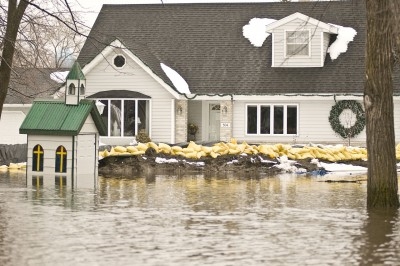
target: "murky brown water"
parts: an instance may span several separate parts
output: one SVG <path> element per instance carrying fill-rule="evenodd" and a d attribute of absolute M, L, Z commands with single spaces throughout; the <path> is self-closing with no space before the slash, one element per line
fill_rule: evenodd
<path fill-rule="evenodd" d="M 121 179 L 100 179 L 98 190 L 84 189 L 54 188 L 26 189 L 24 172 L 2 172 L 0 176 L 0 265 L 203 265 L 370 265 L 375 264 L 400 265 L 400 217 L 398 213 L 367 213 L 366 208 L 366 183 L 332 183 L 318 182 L 317 178 L 300 177 L 289 175 L 257 179 L 243 179 L 239 177 L 169 176 L 156 176 L 151 178 Z"/>

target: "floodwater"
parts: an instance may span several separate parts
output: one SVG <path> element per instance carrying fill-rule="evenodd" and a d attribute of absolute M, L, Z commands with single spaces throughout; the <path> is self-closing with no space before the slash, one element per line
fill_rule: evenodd
<path fill-rule="evenodd" d="M 139 177 L 131 179 L 100 178 L 97 189 L 72 189 L 65 187 L 26 188 L 24 172 L 0 172 L 0 265 L 192 265 L 396 265 L 400 265 L 400 217 L 398 212 L 366 212 L 366 183 L 335 183 L 319 182 L 317 177 L 282 175 L 274 177 L 246 178 L 227 176 L 218 177 L 201 175 Z"/>

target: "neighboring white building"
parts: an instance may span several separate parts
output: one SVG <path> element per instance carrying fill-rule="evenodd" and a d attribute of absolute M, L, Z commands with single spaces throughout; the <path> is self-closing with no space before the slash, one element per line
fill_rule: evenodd
<path fill-rule="evenodd" d="M 105 128 L 94 101 L 85 99 L 86 87 L 85 78 L 77 62 L 72 68 L 67 78 L 66 86 L 67 90 L 65 100 L 35 100 L 29 112 L 20 127 L 20 134 L 27 134 L 27 185 L 38 186 L 54 185 L 59 186 L 82 187 L 94 187 L 97 179 L 98 169 L 98 152 L 99 134 L 105 134 Z"/>

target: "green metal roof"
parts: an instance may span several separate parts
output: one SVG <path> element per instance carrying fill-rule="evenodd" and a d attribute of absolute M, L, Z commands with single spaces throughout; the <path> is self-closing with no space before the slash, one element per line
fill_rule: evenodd
<path fill-rule="evenodd" d="M 84 80 L 86 79 L 84 75 L 78 62 L 76 60 L 72 67 L 66 78 L 67 80 L 69 79 L 80 80 Z"/>
<path fill-rule="evenodd" d="M 100 135 L 106 135 L 107 131 L 103 121 L 97 109 L 94 101 L 92 100 L 82 99 L 78 105 L 66 105 L 64 101 L 54 100 L 35 100 L 29 112 L 25 118 L 19 130 L 20 134 L 49 135 L 62 135 L 73 136 L 78 135 L 89 114 L 91 114 Z"/>

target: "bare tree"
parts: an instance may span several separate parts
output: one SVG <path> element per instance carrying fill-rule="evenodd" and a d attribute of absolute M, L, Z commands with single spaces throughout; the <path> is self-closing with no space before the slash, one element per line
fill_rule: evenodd
<path fill-rule="evenodd" d="M 395 25 L 394 6 L 398 6 L 398 0 L 380 1 L 382 0 L 366 0 L 367 22 L 366 63 L 366 79 L 364 95 L 364 103 L 366 115 L 367 151 L 368 149 L 368 169 L 367 206 L 370 208 L 399 208 L 398 190 L 396 166 L 394 125 L 393 106 L 393 86 L 392 77 L 394 62 L 393 54 L 394 48 L 394 29 Z"/>
<path fill-rule="evenodd" d="M 83 41 L 81 37 L 84 33 L 82 24 L 77 19 L 76 14 L 72 11 L 68 0 L 58 1 L 60 0 L 44 1 L 39 2 L 32 0 L 10 0 L 8 1 L 0 0 L 0 87 L 0 118 L 9 86 L 13 65 L 27 67 L 55 67 L 62 66 L 71 55 L 77 54 L 77 49 Z"/>

